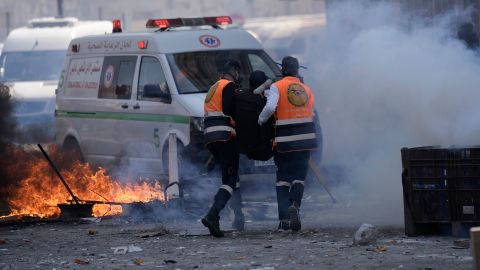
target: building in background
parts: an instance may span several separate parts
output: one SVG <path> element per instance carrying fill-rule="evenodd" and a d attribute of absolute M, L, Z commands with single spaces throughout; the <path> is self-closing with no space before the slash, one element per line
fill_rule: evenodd
<path fill-rule="evenodd" d="M 194 17 L 221 15 L 231 15 L 235 23 L 241 23 L 245 18 L 260 17 L 273 17 L 285 15 L 320 13 L 324 12 L 324 0 L 263 0 L 259 1 L 251 0 L 198 0 L 194 1 L 188 0 L 138 0 L 134 1 L 124 0 L 63 0 L 63 15 L 76 17 L 82 20 L 103 20 L 122 19 L 124 30 L 138 30 L 144 28 L 146 19 L 151 18 Z M 26 24 L 31 18 L 54 16 L 58 14 L 58 5 L 56 0 L 1 0 L 0 5 L 0 43 L 5 39 L 9 31 Z"/>
<path fill-rule="evenodd" d="M 470 35 L 461 32 L 470 31 L 470 27 L 473 27 L 473 31 L 476 33 L 477 39 L 480 35 L 480 0 L 370 0 L 373 2 L 381 2 L 393 4 L 398 12 L 398 19 L 403 20 L 408 23 L 412 17 L 419 18 L 423 18 L 426 23 L 437 23 L 436 18 L 448 14 L 456 14 L 454 17 L 457 30 L 459 35 Z M 325 0 L 325 6 L 327 17 L 331 16 L 331 7 L 337 3 L 342 2 L 349 1 L 351 0 Z M 468 23 L 470 26 L 466 27 L 464 26 Z"/>

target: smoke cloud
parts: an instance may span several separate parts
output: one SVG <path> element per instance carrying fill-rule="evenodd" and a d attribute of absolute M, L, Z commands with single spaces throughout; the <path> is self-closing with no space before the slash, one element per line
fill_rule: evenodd
<path fill-rule="evenodd" d="M 467 18 L 468 10 L 458 11 L 428 21 L 421 19 L 422 12 L 403 14 L 392 4 L 382 4 L 356 0 L 342 2 L 329 8 L 326 31 L 318 34 L 318 41 L 309 58 L 312 63 L 305 77 L 316 91 L 316 101 L 324 133 L 324 166 L 340 166 L 346 179 L 329 179 L 335 181 L 343 181 L 354 187 L 355 201 L 351 203 L 352 210 L 347 220 L 362 222 L 371 220 L 386 224 L 403 224 L 403 208 L 400 148 L 433 145 L 449 146 L 454 145 L 478 145 L 480 130 L 480 107 L 477 103 L 480 98 L 478 88 L 480 84 L 480 59 L 477 52 L 467 49 L 466 45 L 455 38 L 459 18 Z"/>

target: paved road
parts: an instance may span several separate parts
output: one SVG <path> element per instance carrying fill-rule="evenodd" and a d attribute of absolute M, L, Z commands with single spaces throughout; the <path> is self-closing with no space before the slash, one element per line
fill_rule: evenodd
<path fill-rule="evenodd" d="M 409 238 L 404 236 L 402 228 L 390 227 L 379 227 L 379 236 L 376 244 L 368 246 L 352 246 L 352 237 L 356 229 L 352 227 L 332 227 L 310 226 L 313 222 L 307 218 L 303 221 L 306 228 L 298 233 L 279 233 L 272 229 L 277 223 L 273 220 L 247 223 L 246 232 L 228 232 L 225 238 L 217 239 L 208 235 L 206 230 L 197 221 L 168 222 L 164 224 L 156 223 L 133 223 L 123 219 L 105 219 L 98 223 L 87 224 L 65 223 L 38 224 L 23 226 L 0 227 L 0 238 L 7 243 L 0 244 L 0 269 L 167 269 L 356 269 L 472 269 L 472 260 L 469 249 L 457 249 L 453 247 L 453 237 L 429 237 Z M 113 248 L 132 245 L 126 254 L 115 254 Z M 226 219 L 222 224 L 225 229 L 229 226 Z"/>

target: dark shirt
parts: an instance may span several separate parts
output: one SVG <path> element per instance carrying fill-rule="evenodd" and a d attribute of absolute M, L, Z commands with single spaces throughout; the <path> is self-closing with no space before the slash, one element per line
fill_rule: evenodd
<path fill-rule="evenodd" d="M 235 91 L 240 88 L 239 87 L 236 83 L 232 82 L 229 82 L 224 88 L 222 94 L 222 109 L 224 114 L 228 116 L 233 116 L 235 112 L 235 98 L 234 100 Z"/>
<path fill-rule="evenodd" d="M 234 94 L 235 104 L 234 109 L 236 110 L 232 116 L 236 123 L 236 130 L 238 147 L 240 153 L 245 154 L 251 159 L 262 160 L 268 160 L 272 154 L 272 141 L 274 133 L 273 121 L 273 117 L 262 126 L 258 126 L 258 117 L 266 103 L 266 100 L 263 96 L 254 94 L 251 90 L 245 90 L 237 89 Z"/>

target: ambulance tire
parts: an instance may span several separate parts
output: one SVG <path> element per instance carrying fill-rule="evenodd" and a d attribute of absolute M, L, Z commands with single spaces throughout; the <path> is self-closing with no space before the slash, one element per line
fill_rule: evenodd
<path fill-rule="evenodd" d="M 79 144 L 75 138 L 71 136 L 70 136 L 65 139 L 65 140 L 62 147 L 63 149 L 64 150 L 70 153 L 69 156 L 72 160 L 72 161 L 76 161 L 77 160 L 83 163 L 85 162 L 85 160 Z"/>

